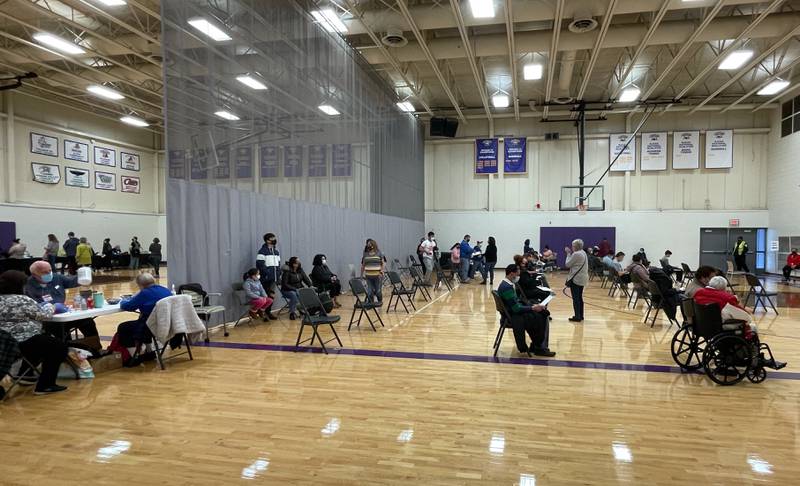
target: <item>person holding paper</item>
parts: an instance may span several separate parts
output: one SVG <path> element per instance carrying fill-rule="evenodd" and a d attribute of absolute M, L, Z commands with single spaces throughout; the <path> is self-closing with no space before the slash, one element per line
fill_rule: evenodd
<path fill-rule="evenodd" d="M 541 304 L 527 305 L 521 300 L 517 293 L 515 284 L 520 280 L 520 269 L 515 263 L 506 267 L 506 277 L 500 284 L 497 291 L 511 316 L 511 323 L 517 348 L 520 353 L 532 352 L 535 356 L 552 357 L 557 354 L 549 349 L 549 311 Z M 525 342 L 525 332 L 531 339 L 530 347 Z"/>

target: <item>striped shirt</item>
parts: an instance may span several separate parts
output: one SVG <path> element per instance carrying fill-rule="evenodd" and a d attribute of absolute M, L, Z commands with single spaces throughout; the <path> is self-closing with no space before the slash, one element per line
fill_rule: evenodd
<path fill-rule="evenodd" d="M 383 254 L 379 251 L 377 252 L 363 252 L 362 263 L 364 267 L 364 274 L 368 277 L 375 277 L 380 276 L 382 269 L 384 258 Z"/>

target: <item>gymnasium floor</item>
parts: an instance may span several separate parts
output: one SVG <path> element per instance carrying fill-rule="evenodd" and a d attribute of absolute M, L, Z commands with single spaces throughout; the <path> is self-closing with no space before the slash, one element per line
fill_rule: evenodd
<path fill-rule="evenodd" d="M 561 293 L 552 304 L 551 348 L 559 353 L 555 359 L 529 359 L 516 353 L 508 333 L 497 361 L 490 358 L 497 322 L 488 286 L 462 285 L 451 293 L 438 292 L 432 304 L 419 303 L 417 314 L 383 313 L 386 326 L 375 333 L 366 325 L 346 331 L 350 300 L 345 298 L 339 330 L 345 349 L 330 355 L 291 352 L 299 325 L 284 318 L 274 323 L 242 324 L 225 338 L 218 332 L 209 347 L 195 347 L 195 362 L 173 361 L 163 373 L 151 365 L 102 373 L 94 380 L 67 383 L 70 391 L 56 396 L 17 395 L 0 406 L 2 472 L 0 484 L 230 484 L 248 480 L 274 484 L 499 484 L 528 486 L 558 484 L 796 484 L 800 473 L 797 406 L 800 396 L 797 325 L 799 312 L 793 305 L 796 289 L 781 285 L 781 317 L 760 311 L 757 318 L 762 337 L 789 366 L 758 385 L 715 386 L 704 375 L 680 374 L 669 356 L 669 342 L 675 330 L 664 320 L 651 329 L 642 323 L 642 307 L 626 311 L 623 299 L 610 299 L 595 281 L 587 290 L 587 320 L 579 326 L 568 322 L 572 304 Z M 101 335 L 110 336 L 123 315 L 100 319 Z M 130 289 L 126 283 L 106 287 L 107 297 Z M 551 275 L 551 285 L 563 282 L 562 275 Z"/>

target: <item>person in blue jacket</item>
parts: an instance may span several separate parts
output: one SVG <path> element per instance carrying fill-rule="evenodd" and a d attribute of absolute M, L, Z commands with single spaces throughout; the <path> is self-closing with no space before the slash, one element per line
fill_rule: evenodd
<path fill-rule="evenodd" d="M 268 233 L 263 236 L 264 243 L 258 252 L 256 259 L 256 268 L 260 271 L 261 283 L 270 298 L 274 299 L 275 289 L 281 280 L 281 259 L 279 250 L 277 248 L 277 239 L 274 233 Z M 266 310 L 266 317 L 271 320 L 277 320 L 276 316 L 272 314 L 272 303 Z"/>
<path fill-rule="evenodd" d="M 469 281 L 469 272 L 471 260 L 473 249 L 469 243 L 470 239 L 470 235 L 466 234 L 464 238 L 460 244 L 460 256 L 461 260 L 460 277 L 463 284 Z"/>
<path fill-rule="evenodd" d="M 120 302 L 120 310 L 131 312 L 138 311 L 140 316 L 137 320 L 124 322 L 118 325 L 117 334 L 119 344 L 129 350 L 131 356 L 135 356 L 135 349 L 138 344 L 148 345 L 152 343 L 152 335 L 146 323 L 157 302 L 172 295 L 171 291 L 165 287 L 156 284 L 154 277 L 148 272 L 137 275 L 136 282 L 140 290 L 137 294 Z"/>

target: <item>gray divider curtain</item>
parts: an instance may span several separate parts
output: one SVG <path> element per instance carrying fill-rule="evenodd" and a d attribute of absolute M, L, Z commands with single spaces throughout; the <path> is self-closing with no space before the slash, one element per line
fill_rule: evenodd
<path fill-rule="evenodd" d="M 228 321 L 235 319 L 241 311 L 231 292 L 232 283 L 241 281 L 243 272 L 255 265 L 256 254 L 263 242 L 263 235 L 268 232 L 276 233 L 283 262 L 292 256 L 299 256 L 306 272 L 310 273 L 313 256 L 320 252 L 327 256 L 329 266 L 345 283 L 350 277 L 350 263 L 358 271 L 366 237 L 375 239 L 388 259 L 399 258 L 405 265 L 408 255 L 414 253 L 419 240 L 425 231 L 423 222 L 278 197 L 217 186 L 169 179 L 167 189 L 168 224 L 169 252 L 169 283 L 177 285 L 189 282 L 200 282 L 207 291 L 221 291 L 227 311 L 225 316 Z"/>

